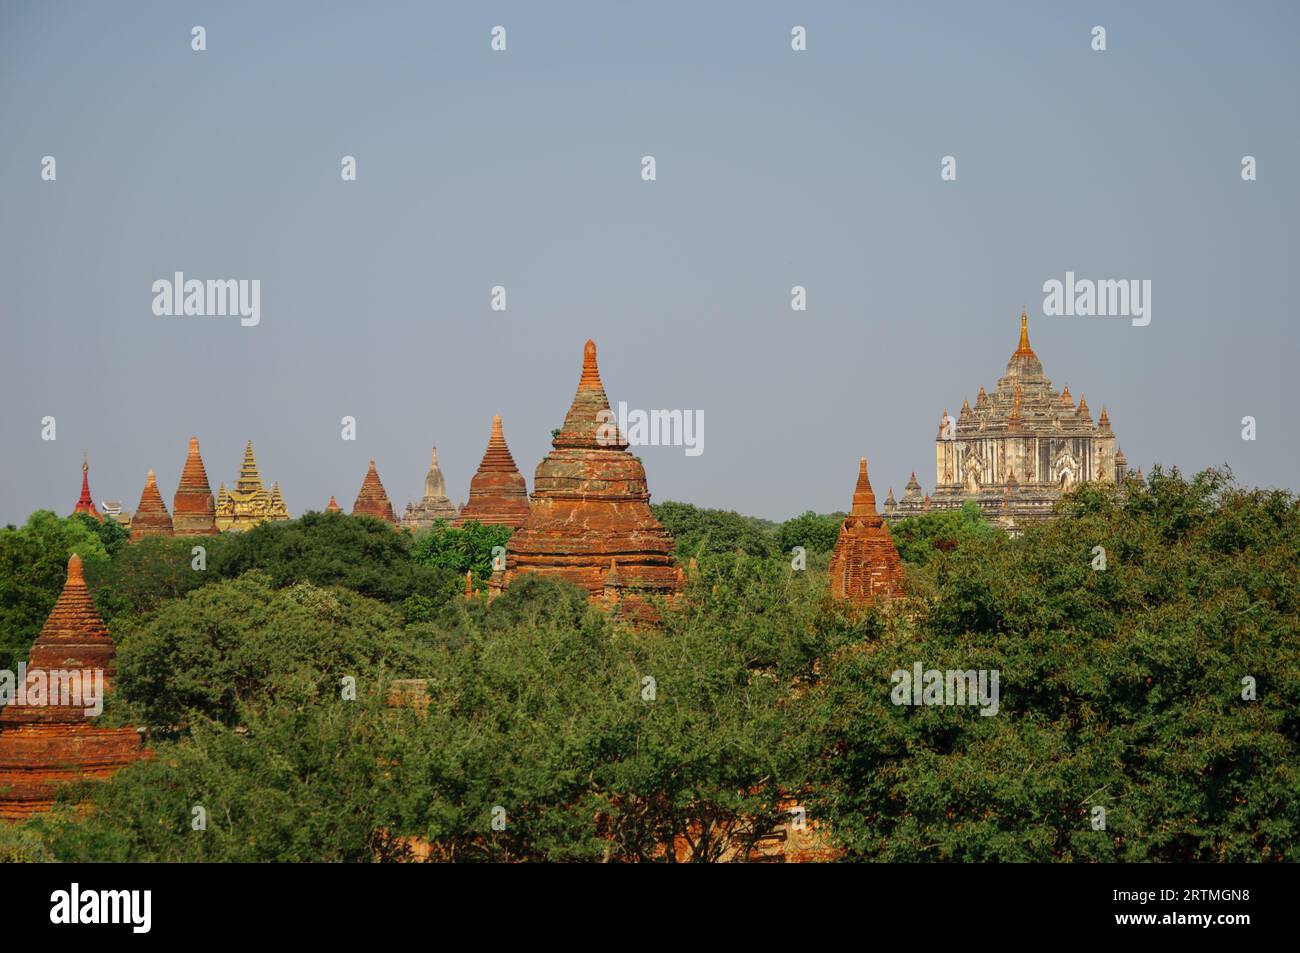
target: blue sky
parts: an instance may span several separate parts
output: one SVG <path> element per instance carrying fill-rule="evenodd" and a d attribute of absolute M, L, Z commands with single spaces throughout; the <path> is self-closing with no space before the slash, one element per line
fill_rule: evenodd
<path fill-rule="evenodd" d="M 881 496 L 915 470 L 929 491 L 938 418 L 1001 376 L 1027 305 L 1032 342 L 1053 382 L 1107 410 L 1131 466 L 1230 464 L 1243 483 L 1296 488 L 1300 448 L 1292 407 L 1298 339 L 1293 283 L 1300 212 L 1300 7 L 1290 3 L 558 4 L 9 3 L 0 6 L 0 447 L 0 522 L 18 522 L 40 506 L 69 512 L 78 494 L 82 450 L 90 452 L 95 499 L 122 499 L 133 509 L 151 467 L 170 506 L 190 435 L 199 435 L 212 485 L 235 480 L 244 441 L 254 439 L 264 478 L 280 482 L 291 513 L 322 507 L 332 493 L 349 510 L 372 456 L 397 509 L 419 494 L 434 442 L 454 501 L 464 498 L 496 412 L 528 483 L 574 393 L 585 339 L 595 338 L 608 395 L 635 407 L 703 410 L 706 452 L 642 447 L 653 495 L 774 518 L 847 507 L 861 454 Z M 154 316 L 151 284 L 173 275 L 261 280 L 262 324 L 244 329 L 236 318 Z M 1042 315 L 1043 282 L 1066 275 L 1152 280 L 1152 322 Z M 957 157 L 958 181 L 940 182 L 941 156 Z M 1257 157 L 1258 182 L 1241 181 L 1241 156 Z M 489 309 L 491 286 L 507 287 L 508 311 Z M 506 26 L 508 51 L 491 52 L 489 30 Z M 341 156 L 357 157 L 358 181 L 341 181 Z M 789 309 L 794 284 L 807 287 L 808 311 Z M 789 49 L 794 24 L 808 29 L 807 52 Z M 1242 416 L 1258 418 L 1258 440 L 1241 440 Z M 357 418 L 357 441 L 340 440 L 342 416 Z M 657 182 L 639 177 L 644 154 L 656 156 Z M 189 48 L 193 25 L 207 28 L 207 51 Z M 1106 26 L 1107 51 L 1090 49 L 1092 26 Z M 40 420 L 55 416 L 58 440 L 42 441 Z M 40 178 L 44 155 L 57 158 L 57 181 Z"/>

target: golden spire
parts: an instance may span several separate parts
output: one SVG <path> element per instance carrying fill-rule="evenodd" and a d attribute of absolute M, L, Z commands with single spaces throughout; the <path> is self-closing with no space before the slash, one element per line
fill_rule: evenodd
<path fill-rule="evenodd" d="M 1027 330 L 1027 311 L 1022 309 L 1021 319 L 1020 340 L 1015 354 L 1033 354 L 1029 341 Z"/>

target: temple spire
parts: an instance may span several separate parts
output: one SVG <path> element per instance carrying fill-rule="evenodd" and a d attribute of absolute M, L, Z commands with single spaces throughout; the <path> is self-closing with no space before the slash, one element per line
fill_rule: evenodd
<path fill-rule="evenodd" d="M 154 472 L 151 468 L 147 473 L 146 483 L 136 511 L 132 518 L 130 540 L 134 542 L 149 536 L 172 536 L 174 532 L 172 520 L 166 508 L 158 487 Z"/>
<path fill-rule="evenodd" d="M 186 458 L 173 502 L 173 526 L 176 535 L 214 535 L 218 532 L 215 522 L 215 502 L 202 458 L 197 437 L 191 436 Z"/>
<path fill-rule="evenodd" d="M 1016 354 L 1034 354 L 1030 345 L 1027 330 L 1027 311 L 1022 309 L 1020 336 Z"/>
<path fill-rule="evenodd" d="M 578 387 L 566 417 L 552 444 L 555 449 L 569 448 L 625 450 L 628 445 L 614 420 L 598 368 L 596 345 L 589 339 L 584 346 L 582 371 Z"/>
<path fill-rule="evenodd" d="M 74 508 L 73 513 L 85 513 L 97 520 L 102 521 L 102 517 L 95 507 L 88 483 L 88 455 L 83 450 L 83 481 L 80 496 Z"/>
<path fill-rule="evenodd" d="M 367 516 L 388 522 L 396 528 L 397 519 L 377 471 L 375 462 L 372 458 L 353 507 L 352 516 Z"/>
<path fill-rule="evenodd" d="M 601 380 L 597 363 L 596 345 L 590 338 L 585 344 L 582 371 L 579 384 L 579 388 L 591 389 L 596 388 L 603 390 L 603 384 Z"/>
<path fill-rule="evenodd" d="M 867 461 L 865 457 L 861 457 L 860 461 L 858 478 L 854 493 L 851 512 L 855 516 L 868 517 L 877 515 L 875 496 L 868 477 Z"/>

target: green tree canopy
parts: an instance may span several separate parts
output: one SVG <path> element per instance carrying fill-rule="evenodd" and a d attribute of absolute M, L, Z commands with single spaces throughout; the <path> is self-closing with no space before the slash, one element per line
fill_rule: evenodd
<path fill-rule="evenodd" d="M 1300 507 L 1290 493 L 1237 490 L 1224 472 L 1208 471 L 1191 480 L 1156 469 L 1147 487 L 1132 479 L 1121 494 L 1084 486 L 1062 501 L 1057 522 L 1031 528 L 1014 544 L 974 539 L 935 563 L 934 592 L 915 625 L 898 616 L 877 641 L 838 652 L 806 704 L 812 803 L 852 857 L 885 860 L 1008 860 L 1230 861 L 1279 859 L 1294 853 L 1300 832 L 1300 653 L 1296 650 L 1300 601 Z M 985 717 L 972 707 L 894 705 L 891 674 L 919 663 L 926 669 L 999 671 L 1001 699 L 997 714 Z M 1094 829 L 1097 806 L 1105 810 L 1105 830 Z"/>
<path fill-rule="evenodd" d="M 917 565 L 926 565 L 941 553 L 980 541 L 996 540 L 1003 537 L 1003 532 L 989 523 L 976 503 L 967 500 L 960 508 L 933 511 L 906 518 L 891 527 L 891 535 L 902 559 L 906 562 Z"/>

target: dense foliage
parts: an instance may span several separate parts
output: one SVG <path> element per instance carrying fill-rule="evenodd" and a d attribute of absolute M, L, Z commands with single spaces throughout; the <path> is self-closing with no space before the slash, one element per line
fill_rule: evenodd
<path fill-rule="evenodd" d="M 512 533 L 508 526 L 482 524 L 472 520 L 455 529 L 440 521 L 430 530 L 417 536 L 411 555 L 420 564 L 446 568 L 462 579 L 465 573 L 472 571 L 479 582 L 486 582 L 493 572 L 493 552 L 496 547 L 504 547 Z"/>
<path fill-rule="evenodd" d="M 1122 499 L 1096 488 L 1082 487 L 1063 502 L 1061 519 L 1014 542 L 973 540 L 935 559 L 934 590 L 917 624 L 893 623 L 877 643 L 840 652 L 827 667 L 821 689 L 808 700 L 808 763 L 814 766 L 812 800 L 853 856 L 889 860 L 1263 860 L 1293 857 L 1300 839 L 1300 634 L 1300 509 L 1290 493 L 1236 490 L 1223 472 L 1207 471 L 1189 482 L 1156 469 L 1148 487 L 1131 480 Z M 999 670 L 1002 696 L 997 716 L 985 717 L 972 707 L 918 707 L 890 704 L 891 674 L 919 663 L 929 670 Z"/>
<path fill-rule="evenodd" d="M 968 501 L 958 509 L 940 510 L 920 514 L 904 519 L 891 528 L 891 533 L 901 558 L 906 562 L 920 566 L 930 563 L 940 553 L 978 542 L 990 542 L 1003 538 L 1003 533 L 987 521 L 976 502 Z"/>
<path fill-rule="evenodd" d="M 189 570 L 191 540 L 157 540 L 110 551 L 80 526 L 40 513 L 23 530 L 0 530 L 6 634 L 40 625 L 41 592 L 57 594 L 69 546 L 85 548 L 100 603 L 111 606 L 120 668 L 107 717 L 152 726 L 155 757 L 69 795 L 64 808 L 0 833 L 0 860 L 715 860 L 739 857 L 782 822 L 791 796 L 806 806 L 824 845 L 857 860 L 1294 860 L 1300 838 L 1300 508 L 1287 492 L 1239 489 L 1219 470 L 1188 479 L 1158 470 L 1118 492 L 1082 486 L 1061 503 L 1059 518 L 1010 541 L 971 511 L 925 514 L 894 529 L 910 575 L 909 598 L 886 608 L 850 612 L 828 599 L 825 570 L 839 517 L 808 514 L 779 525 L 672 503 L 657 508 L 693 560 L 685 594 L 652 630 L 627 628 L 563 582 L 526 576 L 498 599 L 459 597 L 466 568 L 483 578 L 496 530 L 439 528 L 414 540 L 374 521 L 326 514 L 209 541 L 208 569 Z M 896 705 L 894 674 L 922 669 L 998 672 L 997 714 L 969 705 Z M 789 559 L 795 544 L 809 551 L 802 572 Z"/>

